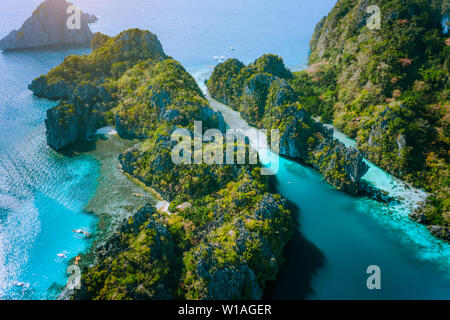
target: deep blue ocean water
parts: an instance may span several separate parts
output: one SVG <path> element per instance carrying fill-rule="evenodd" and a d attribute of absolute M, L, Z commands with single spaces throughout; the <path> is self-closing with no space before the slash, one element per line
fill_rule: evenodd
<path fill-rule="evenodd" d="M 95 218 L 84 212 L 83 208 L 95 192 L 99 170 L 99 164 L 90 156 L 65 157 L 50 150 L 45 143 L 45 112 L 53 103 L 33 97 L 27 86 L 35 78 L 61 63 L 68 54 L 90 52 L 79 50 L 2 53 L 0 57 L 0 299 L 33 299 L 54 298 L 58 293 L 58 286 L 64 285 L 67 260 L 58 259 L 57 254 L 62 252 L 70 259 L 89 247 L 88 241 L 74 237 L 71 230 L 79 228 L 95 229 Z M 273 290 L 272 297 L 313 298 L 445 298 L 450 299 L 449 265 L 450 255 L 448 247 L 430 237 L 423 228 L 412 223 L 398 214 L 391 214 L 395 210 L 366 199 L 351 197 L 335 190 L 325 183 L 315 171 L 283 158 L 276 180 L 278 191 L 299 207 L 299 232 L 290 251 L 291 256 L 281 274 L 280 280 Z M 291 69 L 300 69 L 307 64 L 308 44 L 316 23 L 334 6 L 335 0 L 304 1 L 300 0 L 260 1 L 154 0 L 74 0 L 82 9 L 98 16 L 100 21 L 91 26 L 92 30 L 114 35 L 126 29 L 135 27 L 147 29 L 157 34 L 166 52 L 182 63 L 198 80 L 218 62 L 214 57 L 237 57 L 247 64 L 266 52 L 280 54 Z M 0 38 L 19 26 L 39 4 L 40 0 L 3 0 L 0 9 Z M 366 287 L 366 267 L 371 264 L 380 265 L 382 272 L 382 291 L 369 291 Z M 29 283 L 28 289 L 15 286 L 14 281 Z M 382 175 L 376 170 L 375 178 Z"/>

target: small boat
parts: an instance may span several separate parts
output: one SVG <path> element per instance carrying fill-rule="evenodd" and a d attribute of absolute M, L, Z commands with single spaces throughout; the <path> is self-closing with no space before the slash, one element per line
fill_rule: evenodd
<path fill-rule="evenodd" d="M 234 51 L 235 51 L 236 48 L 232 46 L 231 47 L 230 45 L 229 50 Z"/>
<path fill-rule="evenodd" d="M 24 282 L 14 281 L 13 284 L 15 286 L 23 288 L 28 288 L 29 286 L 29 284 Z"/>
<path fill-rule="evenodd" d="M 63 259 L 67 259 L 67 256 L 66 255 L 62 253 L 58 253 L 57 256 L 59 258 Z"/>
<path fill-rule="evenodd" d="M 87 237 L 89 237 L 92 235 L 89 232 L 83 229 L 76 229 L 71 231 L 75 233 L 75 234 L 79 234 L 83 235 Z"/>

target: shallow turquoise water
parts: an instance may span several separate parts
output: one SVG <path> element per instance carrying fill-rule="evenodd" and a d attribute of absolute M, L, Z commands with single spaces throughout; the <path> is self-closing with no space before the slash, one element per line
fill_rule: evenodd
<path fill-rule="evenodd" d="M 31 299 L 54 298 L 57 292 L 47 290 L 54 284 L 62 285 L 66 282 L 65 273 L 68 260 L 87 248 L 88 241 L 74 237 L 72 230 L 84 227 L 93 230 L 95 221 L 93 217 L 84 213 L 82 209 L 95 189 L 98 172 L 98 164 L 94 159 L 88 156 L 69 158 L 52 152 L 45 144 L 45 110 L 55 103 L 34 98 L 26 88 L 30 81 L 63 60 L 68 52 L 59 52 L 9 53 L 0 55 L 0 126 L 1 130 L 0 143 L 0 299 Z M 28 284 L 28 288 L 14 286 L 14 281 Z M 64 253 L 68 259 L 58 259 L 57 253 Z M 86 50 L 77 50 L 70 52 L 81 53 Z"/>
<path fill-rule="evenodd" d="M 54 298 L 58 290 L 49 289 L 53 284 L 64 285 L 67 262 L 57 260 L 56 253 L 66 252 L 69 258 L 88 248 L 89 242 L 73 237 L 72 229 L 84 227 L 94 229 L 95 219 L 82 211 L 95 190 L 99 173 L 98 163 L 88 156 L 69 158 L 54 153 L 45 144 L 44 111 L 54 104 L 34 98 L 26 88 L 33 78 L 45 73 L 60 63 L 70 53 L 87 53 L 89 50 L 0 53 L 0 299 L 43 298 Z M 448 247 L 430 237 L 424 227 L 416 225 L 404 217 L 403 208 L 390 208 L 367 199 L 351 197 L 333 189 L 313 170 L 282 158 L 277 181 L 279 192 L 299 206 L 299 229 L 303 238 L 288 263 L 274 292 L 273 297 L 305 298 L 450 298 Z M 303 1 L 294 0 L 268 1 L 226 1 L 216 2 L 204 0 L 189 1 L 183 0 L 166 1 L 146 0 L 124 1 L 116 0 L 79 0 L 74 2 L 101 19 L 91 29 L 113 35 L 133 26 L 148 29 L 157 34 L 167 53 L 181 62 L 198 79 L 203 79 L 217 62 L 213 56 L 236 57 L 247 63 L 267 52 L 280 53 L 291 68 L 297 69 L 306 66 L 309 40 L 317 21 L 331 9 L 335 0 Z M 4 0 L 0 9 L 0 38 L 18 26 L 29 16 L 40 0 Z M 382 290 L 378 292 L 367 291 L 365 270 L 369 264 L 379 264 L 382 270 Z M 390 183 L 389 177 L 373 168 L 371 181 Z M 28 282 L 30 287 L 27 291 L 12 285 L 13 281 Z M 312 267 L 305 271 L 305 265 Z"/>
<path fill-rule="evenodd" d="M 305 238 L 311 241 L 324 256 L 324 264 L 312 281 L 314 289 L 307 298 L 332 299 L 450 299 L 450 250 L 449 246 L 433 239 L 425 228 L 414 223 L 397 211 L 399 208 L 387 206 L 365 198 L 358 198 L 344 194 L 323 183 L 321 176 L 310 169 L 286 159 L 281 159 L 279 172 L 277 176 L 277 187 L 280 193 L 297 204 L 300 208 L 299 220 L 301 232 Z M 382 290 L 378 291 L 369 291 L 366 286 L 367 275 L 366 270 L 369 265 L 380 265 Z M 294 295 L 296 288 L 287 279 L 283 279 L 276 296 L 287 297 L 286 291 Z"/>
<path fill-rule="evenodd" d="M 270 164 L 270 168 L 278 168 L 274 181 L 278 192 L 291 201 L 298 210 L 298 230 L 301 236 L 294 236 L 293 250 L 289 250 L 288 261 L 282 272 L 269 297 L 278 299 L 450 299 L 450 246 L 432 237 L 425 227 L 411 221 L 408 216 L 412 209 L 425 194 L 419 190 L 414 190 L 369 162 L 370 169 L 363 179 L 372 184 L 395 195 L 403 196 L 405 200 L 398 204 L 386 205 L 364 197 L 355 197 L 339 191 L 324 182 L 320 174 L 313 169 L 285 158 L 278 158 L 279 165 Z M 227 123 L 231 128 L 248 130 L 248 126 L 237 113 L 208 97 L 213 108 L 222 112 Z M 372 265 L 378 265 L 381 270 L 381 290 L 368 290 L 366 283 L 368 276 L 365 270 Z M 206 87 L 202 84 L 211 72 L 205 69 L 195 74 L 196 79 L 206 93 Z M 343 140 L 348 147 L 354 145 L 353 141 L 336 130 L 334 137 Z M 305 274 L 298 277 L 297 272 Z M 310 269 L 304 265 L 312 265 Z"/>

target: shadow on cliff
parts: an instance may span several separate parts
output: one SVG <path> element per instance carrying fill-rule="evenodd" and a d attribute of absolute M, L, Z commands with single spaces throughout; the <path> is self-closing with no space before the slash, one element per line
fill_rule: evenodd
<path fill-rule="evenodd" d="M 300 231 L 299 216 L 301 219 L 300 208 L 295 204 L 288 200 L 288 206 L 293 214 L 294 228 L 293 236 L 290 242 L 286 245 L 283 255 L 286 260 L 283 266 L 281 267 L 276 280 L 267 284 L 264 294 L 264 299 L 273 300 L 301 300 L 306 299 L 314 294 L 313 284 L 313 280 L 318 270 L 325 265 L 325 257 L 320 249 L 302 235 Z M 271 180 L 271 186 L 276 189 L 276 182 Z"/>
<path fill-rule="evenodd" d="M 76 156 L 82 153 L 85 153 L 93 151 L 96 149 L 96 140 L 93 141 L 79 142 L 72 145 L 58 152 L 61 154 L 70 157 Z"/>

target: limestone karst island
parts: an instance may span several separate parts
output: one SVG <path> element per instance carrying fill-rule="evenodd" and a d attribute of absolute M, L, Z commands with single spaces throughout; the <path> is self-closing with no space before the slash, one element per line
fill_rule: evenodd
<path fill-rule="evenodd" d="M 281 0 L 277 2 L 244 1 L 120 0 L 47 0 L 43 1 L 3 0 L 0 10 L 0 170 L 0 300 L 171 300 L 166 309 L 178 316 L 275 315 L 277 300 L 289 300 L 294 309 L 299 300 L 450 300 L 450 68 L 449 1 L 440 0 Z M 222 306 L 216 310 L 211 303 L 218 300 Z M 206 304 L 191 304 L 194 299 Z"/>

